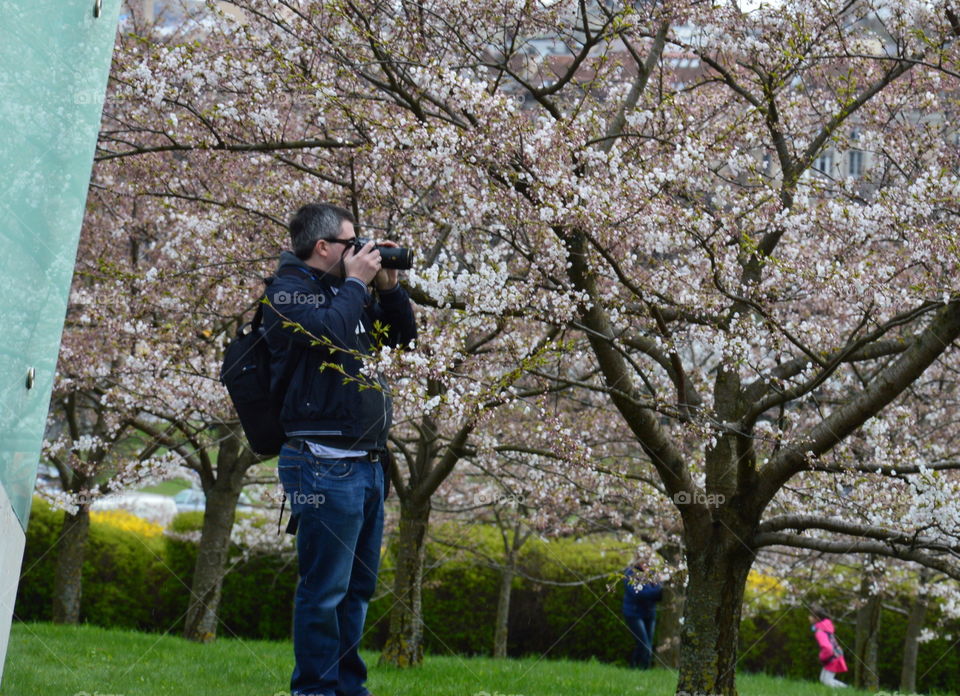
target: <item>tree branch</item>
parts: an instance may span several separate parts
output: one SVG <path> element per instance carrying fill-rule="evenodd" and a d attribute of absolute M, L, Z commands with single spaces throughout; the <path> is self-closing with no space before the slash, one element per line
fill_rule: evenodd
<path fill-rule="evenodd" d="M 757 548 L 773 546 L 783 546 L 813 550 L 833 554 L 865 554 L 885 556 L 915 562 L 926 567 L 937 570 L 954 579 L 960 580 L 960 570 L 944 560 L 914 549 L 901 548 L 896 545 L 873 540 L 852 542 L 823 539 L 784 533 L 769 533 L 755 536 L 752 541 L 752 547 Z"/>
<path fill-rule="evenodd" d="M 429 471 L 416 487 L 415 495 L 427 499 L 431 496 L 450 473 L 464 454 L 466 443 L 476 424 L 472 419 L 462 426 L 446 446 L 446 452 L 438 464 Z"/>
<path fill-rule="evenodd" d="M 832 518 L 825 518 L 814 515 L 795 514 L 779 516 L 761 523 L 758 528 L 757 537 L 762 539 L 763 535 L 793 529 L 798 533 L 808 529 L 816 529 L 856 537 L 873 539 L 910 547 L 941 551 L 960 552 L 960 543 L 950 545 L 932 538 L 919 536 L 919 533 L 909 533 Z"/>
<path fill-rule="evenodd" d="M 176 144 L 147 147 L 138 147 L 122 152 L 113 152 L 95 157 L 95 161 L 104 161 L 119 158 L 161 152 L 170 152 L 179 151 L 183 152 L 208 151 L 249 152 L 267 152 L 281 150 L 293 150 L 317 148 L 333 149 L 338 148 L 352 148 L 357 147 L 363 143 L 346 142 L 334 139 L 312 139 L 293 141 L 277 141 L 258 143 L 242 143 L 230 144 L 224 143 L 212 144 L 196 144 L 190 145 Z"/>
<path fill-rule="evenodd" d="M 587 260 L 587 240 L 585 234 L 557 229 L 556 233 L 567 245 L 570 264 L 570 277 L 575 287 L 584 292 L 589 299 L 589 304 L 581 310 L 581 321 L 587 330 L 587 335 L 596 356 L 608 388 L 612 390 L 610 397 L 637 438 L 639 443 L 655 467 L 671 497 L 680 492 L 693 493 L 695 487 L 681 453 L 660 424 L 655 412 L 637 403 L 636 397 L 626 398 L 623 394 L 638 395 L 630 377 L 630 371 L 624 358 L 612 344 L 613 332 L 608 316 L 603 310 L 594 275 L 590 271 Z M 680 512 L 685 516 L 706 511 L 705 506 L 687 505 Z"/>
<path fill-rule="evenodd" d="M 763 504 L 770 501 L 783 484 L 799 471 L 810 468 L 811 460 L 827 452 L 898 397 L 938 358 L 943 354 L 960 335 L 960 299 L 952 299 L 937 314 L 931 323 L 912 343 L 895 362 L 881 372 L 866 388 L 811 429 L 802 444 L 786 447 L 760 470 L 758 481 L 758 500 Z"/>
<path fill-rule="evenodd" d="M 788 379 L 797 375 L 811 363 L 808 358 L 804 357 L 788 361 L 771 370 L 768 378 L 760 378 L 748 385 L 744 390 L 744 398 L 746 402 L 753 403 L 764 397 L 772 387 L 771 381 Z M 838 354 L 845 355 L 841 362 L 848 363 L 868 361 L 901 353 L 909 347 L 910 343 L 900 340 L 892 340 L 873 343 L 858 350 L 849 351 L 849 347 L 842 349 L 828 359 L 832 362 Z"/>

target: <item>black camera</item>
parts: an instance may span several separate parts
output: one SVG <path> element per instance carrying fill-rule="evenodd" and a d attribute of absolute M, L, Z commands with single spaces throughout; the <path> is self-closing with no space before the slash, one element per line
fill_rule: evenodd
<path fill-rule="evenodd" d="M 412 266 L 413 258 L 413 254 L 412 250 L 402 247 L 394 247 L 377 244 L 375 248 L 379 250 L 381 258 L 381 267 L 386 269 L 409 270 Z M 366 238 L 357 238 L 354 243 L 354 248 L 355 252 L 359 252 L 370 240 Z"/>

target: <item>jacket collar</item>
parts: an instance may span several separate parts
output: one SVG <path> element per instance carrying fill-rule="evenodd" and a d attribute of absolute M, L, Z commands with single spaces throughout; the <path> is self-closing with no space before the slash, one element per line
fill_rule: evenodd
<path fill-rule="evenodd" d="M 337 287 L 343 284 L 343 280 L 337 276 L 327 273 L 311 267 L 290 251 L 285 250 L 281 252 L 277 269 L 277 274 L 281 270 L 287 268 L 296 268 L 304 273 L 304 277 L 309 277 L 319 283 L 329 286 Z"/>

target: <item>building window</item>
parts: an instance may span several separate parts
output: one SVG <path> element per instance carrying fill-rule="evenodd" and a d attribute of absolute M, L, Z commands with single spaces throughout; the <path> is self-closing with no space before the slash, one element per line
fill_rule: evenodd
<path fill-rule="evenodd" d="M 863 167 L 864 155 L 863 151 L 854 149 L 848 152 L 847 156 L 848 160 L 848 176 L 855 178 L 860 178 L 863 173 Z"/>
<path fill-rule="evenodd" d="M 814 169 L 824 175 L 830 175 L 831 171 L 833 168 L 833 153 L 830 151 L 824 151 L 814 160 L 813 167 Z"/>

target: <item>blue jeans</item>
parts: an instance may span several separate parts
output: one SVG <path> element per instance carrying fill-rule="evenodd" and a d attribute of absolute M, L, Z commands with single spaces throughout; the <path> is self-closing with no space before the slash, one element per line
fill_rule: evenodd
<path fill-rule="evenodd" d="M 642 669 L 650 669 L 652 658 L 653 639 L 656 620 L 655 612 L 645 616 L 631 615 L 624 615 L 627 625 L 636 642 L 630 658 L 630 666 Z"/>
<path fill-rule="evenodd" d="M 376 585 L 383 528 L 383 474 L 380 464 L 366 459 L 324 459 L 315 457 L 309 450 L 284 445 L 280 452 L 278 472 L 293 513 L 298 518 L 297 545 L 299 580 L 295 594 L 293 631 L 295 666 L 291 679 L 291 693 L 295 696 L 366 696 L 366 667 L 358 652 L 368 605 Z"/>

